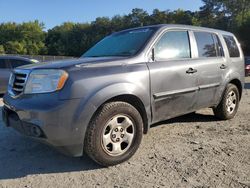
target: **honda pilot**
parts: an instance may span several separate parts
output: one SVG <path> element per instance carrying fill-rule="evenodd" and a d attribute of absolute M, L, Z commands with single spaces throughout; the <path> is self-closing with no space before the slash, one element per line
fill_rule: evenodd
<path fill-rule="evenodd" d="M 95 161 L 104 166 L 116 165 L 129 159 L 137 150 L 141 142 L 143 134 L 147 133 L 151 125 L 161 121 L 196 111 L 203 108 L 212 108 L 216 117 L 223 120 L 227 120 L 234 117 L 238 109 L 244 83 L 244 57 L 239 43 L 233 34 L 225 31 L 199 27 L 180 25 L 157 25 L 137 28 L 114 33 L 100 41 L 79 58 L 43 64 L 22 66 L 14 70 L 11 75 L 8 86 L 8 92 L 4 97 L 3 118 L 6 126 L 14 128 L 21 133 L 51 145 L 63 152 L 72 156 L 82 156 L 84 151 Z"/>

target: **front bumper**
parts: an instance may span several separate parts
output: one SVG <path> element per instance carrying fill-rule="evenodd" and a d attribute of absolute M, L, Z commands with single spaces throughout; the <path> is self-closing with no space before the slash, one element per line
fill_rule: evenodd
<path fill-rule="evenodd" d="M 3 99 L 4 105 L 2 112 L 3 116 L 3 120 L 7 127 L 11 127 L 15 129 L 22 134 L 39 140 L 53 146 L 57 149 L 66 154 L 72 156 L 81 156 L 83 152 L 83 141 L 84 143 L 83 126 L 80 120 L 76 116 L 80 99 L 64 100 L 59 100 L 57 92 L 52 94 L 45 94 L 25 96 L 21 98 L 15 99 L 6 94 Z"/>

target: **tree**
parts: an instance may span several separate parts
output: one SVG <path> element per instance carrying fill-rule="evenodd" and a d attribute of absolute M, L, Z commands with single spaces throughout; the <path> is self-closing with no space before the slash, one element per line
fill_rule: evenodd
<path fill-rule="evenodd" d="M 249 16 L 250 5 L 250 1 L 248 0 L 220 0 L 220 1 L 225 10 L 228 15 L 229 16 L 231 17 L 234 22 L 235 20 L 235 24 L 238 24 L 240 26 L 246 21 L 248 14 Z"/>
<path fill-rule="evenodd" d="M 3 45 L 0 45 L 0 54 L 5 54 L 5 50 Z"/>
<path fill-rule="evenodd" d="M 149 17 L 149 14 L 147 12 L 142 9 L 136 8 L 137 9 L 133 9 L 131 13 L 126 16 L 125 15 L 125 19 L 129 27 L 136 27 L 141 26 L 148 25 L 148 22 L 147 21 Z"/>
<path fill-rule="evenodd" d="M 51 55 L 69 55 L 67 54 L 67 50 L 66 47 L 71 44 L 70 43 L 68 36 L 72 29 L 74 25 L 75 24 L 70 22 L 66 22 L 59 26 L 57 26 L 48 31 L 48 34 L 46 40 L 46 45 L 48 49 L 48 53 Z"/>
<path fill-rule="evenodd" d="M 242 25 L 250 14 L 250 1 L 248 0 L 202 0 L 204 4 L 205 5 L 200 8 L 200 17 L 203 23 L 203 25 L 208 25 L 213 27 L 217 27 L 228 30 L 235 30 L 235 28 Z"/>
<path fill-rule="evenodd" d="M 191 11 L 186 11 L 179 9 L 171 13 L 172 19 L 172 23 L 177 24 L 185 24 L 190 25 L 192 24 L 192 20 L 193 14 Z"/>
<path fill-rule="evenodd" d="M 67 22 L 53 28 L 45 32 L 44 29 L 44 25 L 38 21 L 22 23 L 23 24 L 11 23 L 4 23 L 0 24 L 0 52 L 10 53 L 33 54 L 31 55 L 41 54 L 56 55 L 79 56 L 85 52 L 93 45 L 104 37 L 114 32 L 130 28 L 149 25 L 162 24 L 184 24 L 202 26 L 222 29 L 236 33 L 241 41 L 245 54 L 250 54 L 248 33 L 250 26 L 249 22 L 250 16 L 250 0 L 203 0 L 203 6 L 201 6 L 199 11 L 187 11 L 179 9 L 174 11 L 166 10 L 162 11 L 158 9 L 153 10 L 152 15 L 142 9 L 133 9 L 128 15 L 117 15 L 111 18 L 105 17 L 99 17 L 90 23 L 77 23 Z"/>
<path fill-rule="evenodd" d="M 237 35 L 239 39 L 245 54 L 246 55 L 250 55 L 250 34 L 249 36 L 250 30 L 250 17 L 248 17 L 248 19 L 240 26 L 238 30 Z"/>
<path fill-rule="evenodd" d="M 25 54 L 27 53 L 24 42 L 10 41 L 8 42 L 7 42 L 5 46 L 5 50 L 7 54 Z"/>
<path fill-rule="evenodd" d="M 0 45 L 2 45 L 5 49 L 6 53 L 19 53 L 23 54 L 24 53 L 32 55 L 41 54 L 41 52 L 47 51 L 44 49 L 46 48 L 44 43 L 46 34 L 43 30 L 44 27 L 43 24 L 37 21 L 33 21 L 35 22 L 31 22 L 21 23 L 23 24 L 10 23 L 0 24 Z"/>

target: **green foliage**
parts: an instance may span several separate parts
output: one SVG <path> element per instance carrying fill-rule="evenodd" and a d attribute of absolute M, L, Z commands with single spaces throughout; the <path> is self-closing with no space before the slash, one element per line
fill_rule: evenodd
<path fill-rule="evenodd" d="M 240 26 L 238 30 L 237 35 L 239 38 L 242 46 L 244 50 L 245 55 L 250 55 L 250 34 L 249 36 L 250 30 L 250 17 L 249 15 L 248 19 L 246 19 L 244 23 Z"/>
<path fill-rule="evenodd" d="M 45 46 L 44 40 L 45 41 L 46 34 L 43 30 L 44 27 L 42 23 L 37 22 L 39 21 L 33 21 L 35 22 L 30 22 L 19 24 L 14 23 L 10 23 L 0 24 L 0 45 L 4 46 L 5 52 L 11 54 L 24 54 L 35 55 L 40 54 L 45 51 L 47 51 L 43 48 L 47 48 Z"/>
<path fill-rule="evenodd" d="M 231 31 L 235 31 L 248 19 L 250 11 L 250 1 L 248 0 L 202 0 L 204 4 L 205 5 L 200 8 L 200 18 L 202 22 L 202 25 L 208 25 L 212 27 L 216 27 L 227 30 Z"/>
<path fill-rule="evenodd" d="M 227 30 L 236 33 L 242 44 L 245 54 L 250 55 L 250 39 L 248 34 L 250 31 L 250 0 L 203 0 L 203 5 L 199 11 L 192 12 L 179 9 L 174 11 L 167 10 L 163 11 L 156 9 L 150 14 L 142 9 L 133 9 L 129 14 L 121 16 L 117 15 L 111 18 L 103 17 L 99 17 L 94 21 L 90 23 L 75 23 L 67 22 L 53 28 L 45 32 L 44 29 L 44 25 L 38 21 L 24 23 L 20 24 L 12 23 L 4 23 L 0 24 L 0 53 L 29 54 L 33 55 L 40 54 L 56 55 L 79 56 L 89 49 L 94 44 L 107 35 L 117 31 L 129 28 L 157 24 L 184 24 L 209 27 Z"/>
<path fill-rule="evenodd" d="M 13 54 L 26 54 L 27 52 L 27 50 L 26 50 L 24 42 L 12 41 L 8 41 L 5 45 L 5 49 L 6 53 Z"/>
<path fill-rule="evenodd" d="M 5 50 L 3 45 L 0 45 L 0 54 L 5 54 Z"/>

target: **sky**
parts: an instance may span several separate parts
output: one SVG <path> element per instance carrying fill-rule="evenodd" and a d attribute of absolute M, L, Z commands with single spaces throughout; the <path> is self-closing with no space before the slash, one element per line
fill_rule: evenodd
<path fill-rule="evenodd" d="M 166 10 L 175 10 L 179 8 L 181 9 L 194 11 L 199 9 L 202 5 L 201 0 L 0 0 L 0 23 L 5 22 L 15 22 L 20 23 L 30 21 L 38 20 L 45 24 L 45 29 L 50 29 L 67 21 L 84 23 L 82 22 L 90 22 L 95 20 L 95 18 L 104 16 L 107 17 L 112 17 L 115 15 L 122 15 L 130 13 L 133 8 L 141 8 L 145 10 L 151 14 L 153 9 Z"/>

